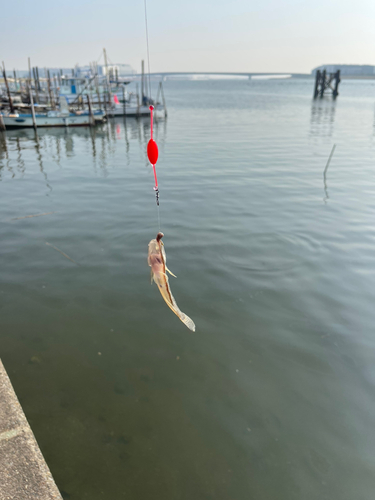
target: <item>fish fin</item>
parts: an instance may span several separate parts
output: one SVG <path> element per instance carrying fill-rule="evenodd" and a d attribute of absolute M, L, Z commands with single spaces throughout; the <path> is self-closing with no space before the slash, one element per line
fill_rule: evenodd
<path fill-rule="evenodd" d="M 195 324 L 192 319 L 185 314 L 186 313 L 181 313 L 181 315 L 179 315 L 180 320 L 192 331 L 195 332 Z"/>
<path fill-rule="evenodd" d="M 168 273 L 176 278 L 178 277 L 170 271 L 167 267 L 166 265 L 165 268 Z"/>

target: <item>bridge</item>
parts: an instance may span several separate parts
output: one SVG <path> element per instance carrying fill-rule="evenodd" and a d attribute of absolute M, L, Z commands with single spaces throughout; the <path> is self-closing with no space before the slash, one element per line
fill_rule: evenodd
<path fill-rule="evenodd" d="M 279 76 L 280 77 L 286 76 L 296 78 L 304 78 L 308 77 L 312 78 L 311 74 L 300 73 L 296 73 L 282 72 L 284 73 L 274 72 L 270 73 L 264 72 L 216 72 L 203 72 L 198 71 L 194 72 L 152 72 L 150 76 L 158 76 L 162 77 L 175 76 L 233 76 L 248 77 L 249 79 L 254 76 L 275 77 Z"/>

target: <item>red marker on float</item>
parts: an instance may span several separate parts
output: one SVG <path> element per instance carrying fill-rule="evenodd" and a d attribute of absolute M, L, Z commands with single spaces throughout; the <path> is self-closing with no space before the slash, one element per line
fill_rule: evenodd
<path fill-rule="evenodd" d="M 151 137 L 148 143 L 147 148 L 147 155 L 150 162 L 153 168 L 155 183 L 154 189 L 156 194 L 156 200 L 158 206 L 159 204 L 159 195 L 158 184 L 155 166 L 157 162 L 158 158 L 158 148 L 157 144 L 153 138 L 153 114 L 154 106 L 150 105 L 149 110 L 150 108 L 151 130 Z"/>

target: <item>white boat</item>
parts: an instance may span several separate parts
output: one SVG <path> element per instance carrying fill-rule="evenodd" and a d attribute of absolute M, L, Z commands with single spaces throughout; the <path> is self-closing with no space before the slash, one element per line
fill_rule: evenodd
<path fill-rule="evenodd" d="M 121 103 L 117 104 L 113 104 L 107 111 L 108 116 L 131 116 L 135 117 L 146 116 L 150 116 L 150 110 L 148 105 L 139 106 L 128 103 Z M 160 104 L 155 105 L 154 112 L 154 116 L 161 119 L 164 115 L 164 106 Z"/>
<path fill-rule="evenodd" d="M 57 127 L 80 126 L 89 126 L 91 123 L 91 118 L 88 111 L 73 113 L 67 113 L 56 111 L 49 111 L 48 113 L 35 115 L 35 119 L 37 128 L 42 127 Z M 29 128 L 34 126 L 33 121 L 32 114 L 27 114 L 15 113 L 11 114 L 3 115 L 3 121 L 6 128 Z M 95 122 L 103 121 L 105 116 L 102 110 L 93 111 Z"/>
<path fill-rule="evenodd" d="M 112 117 L 117 116 L 126 116 L 141 117 L 150 116 L 150 105 L 154 105 L 154 116 L 157 118 L 162 118 L 165 114 L 165 108 L 162 104 L 151 99 L 146 96 L 142 96 L 142 98 L 133 94 L 127 94 L 124 100 L 120 101 L 117 93 L 112 94 L 111 106 L 107 106 L 107 115 Z"/>
<path fill-rule="evenodd" d="M 59 95 L 64 97 L 69 105 L 75 104 L 82 101 L 86 103 L 88 94 L 92 104 L 99 104 L 103 107 L 105 99 L 108 104 L 108 96 L 109 84 L 112 95 L 117 94 L 121 99 L 124 95 L 127 100 L 129 99 L 129 94 L 125 91 L 125 87 L 130 81 L 129 79 L 119 82 L 109 82 L 102 76 L 98 76 L 89 78 L 83 77 L 66 77 L 68 76 L 62 78 L 61 85 L 59 89 Z M 117 83 L 121 86 L 118 85 L 113 88 L 112 83 Z"/>

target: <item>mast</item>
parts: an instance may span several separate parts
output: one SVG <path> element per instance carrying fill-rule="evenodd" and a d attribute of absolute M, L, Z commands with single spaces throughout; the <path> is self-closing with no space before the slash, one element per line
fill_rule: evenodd
<path fill-rule="evenodd" d="M 108 93 L 109 100 L 110 102 L 110 107 L 112 104 L 112 99 L 110 87 L 109 73 L 108 68 L 108 64 L 106 50 L 104 47 L 103 50 L 104 58 L 106 70 L 106 78 Z"/>
<path fill-rule="evenodd" d="M 142 102 L 142 106 L 144 102 L 145 91 L 144 93 L 144 81 L 145 77 L 144 76 L 144 60 L 142 60 L 141 65 L 142 69 L 141 82 L 141 88 Z"/>

